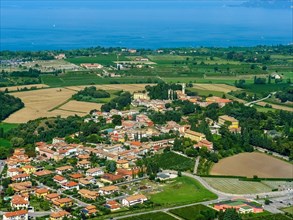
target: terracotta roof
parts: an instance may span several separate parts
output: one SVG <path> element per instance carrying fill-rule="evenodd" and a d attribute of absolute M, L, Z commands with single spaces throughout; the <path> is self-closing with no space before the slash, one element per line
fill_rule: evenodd
<path fill-rule="evenodd" d="M 66 197 L 67 198 L 63 198 L 55 200 L 54 202 L 61 204 L 66 203 L 68 203 L 74 201 L 70 198 Z"/>
<path fill-rule="evenodd" d="M 96 209 L 96 206 L 92 205 L 90 205 L 84 208 L 88 209 L 86 210 Z"/>
<path fill-rule="evenodd" d="M 67 215 L 69 215 L 71 214 L 63 210 L 62 211 L 56 212 L 51 213 L 50 217 L 55 218 L 61 218 Z"/>
<path fill-rule="evenodd" d="M 102 170 L 99 168 L 92 168 L 90 169 L 89 169 L 85 172 L 90 173 L 92 173 L 97 172 Z"/>
<path fill-rule="evenodd" d="M 36 172 L 35 171 L 34 175 L 39 176 L 43 176 L 52 174 L 53 172 L 49 170 L 44 170 Z"/>
<path fill-rule="evenodd" d="M 138 195 L 133 195 L 125 198 L 126 200 L 130 202 L 135 201 L 140 199 L 147 200 L 146 196 L 145 196 L 141 194 L 136 194 Z"/>
<path fill-rule="evenodd" d="M 74 168 L 71 166 L 63 166 L 61 167 L 56 168 L 57 171 L 64 171 L 69 170 Z"/>
<path fill-rule="evenodd" d="M 129 162 L 126 160 L 119 160 L 115 162 L 118 164 L 124 164 Z"/>
<path fill-rule="evenodd" d="M 69 182 L 62 184 L 65 186 L 69 187 L 73 187 L 78 185 L 79 184 L 73 181 L 69 181 Z"/>
<path fill-rule="evenodd" d="M 46 188 L 38 188 L 40 189 L 36 189 L 35 192 L 35 193 L 40 194 L 47 193 L 50 191 Z"/>
<path fill-rule="evenodd" d="M 28 211 L 26 210 L 21 210 L 17 211 L 11 212 L 7 212 L 3 215 L 8 218 L 19 216 L 28 214 Z"/>
<path fill-rule="evenodd" d="M 61 181 L 65 180 L 65 178 L 63 176 L 57 175 L 53 177 L 54 180 Z"/>
<path fill-rule="evenodd" d="M 123 176 L 121 175 L 116 175 L 108 173 L 107 173 L 103 175 L 102 178 L 110 181 L 114 181 L 118 180 L 123 179 Z"/>
<path fill-rule="evenodd" d="M 25 201 L 25 198 L 19 195 L 14 195 L 11 200 L 11 203 L 15 205 L 25 205 L 29 203 L 26 199 Z"/>
<path fill-rule="evenodd" d="M 46 194 L 46 198 L 51 199 L 57 198 L 61 196 L 57 193 L 52 193 L 47 195 Z"/>
<path fill-rule="evenodd" d="M 83 175 L 79 173 L 73 173 L 75 174 L 70 174 L 69 176 L 74 179 L 78 179 L 83 177 Z"/>
<path fill-rule="evenodd" d="M 100 190 L 105 191 L 110 191 L 119 190 L 119 187 L 114 185 L 110 185 L 110 186 L 101 187 Z"/>

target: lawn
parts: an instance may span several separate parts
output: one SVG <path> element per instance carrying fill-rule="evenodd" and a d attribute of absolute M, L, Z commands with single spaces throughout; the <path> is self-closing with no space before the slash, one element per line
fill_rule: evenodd
<path fill-rule="evenodd" d="M 181 208 L 170 210 L 170 212 L 184 219 L 188 220 L 192 220 L 203 219 L 202 212 L 206 212 L 209 211 L 215 214 L 216 214 L 216 211 L 206 206 L 202 205 L 195 205 L 193 206 L 192 206 Z"/>
<path fill-rule="evenodd" d="M 217 196 L 209 191 L 205 188 L 197 181 L 189 177 L 183 176 L 182 177 L 178 177 L 169 183 L 163 185 L 162 190 L 164 191 L 151 195 L 151 196 L 150 200 L 154 202 L 155 203 L 163 205 L 172 205 L 170 206 L 188 204 L 198 202 L 212 200 L 217 198 Z"/>
<path fill-rule="evenodd" d="M 142 215 L 139 215 L 131 217 L 124 218 L 121 220 L 175 220 L 177 219 L 171 216 L 166 213 L 162 212 L 158 212 L 156 213 L 150 213 Z"/>

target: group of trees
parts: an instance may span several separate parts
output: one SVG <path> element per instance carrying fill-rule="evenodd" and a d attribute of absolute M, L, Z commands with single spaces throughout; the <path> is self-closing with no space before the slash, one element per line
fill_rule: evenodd
<path fill-rule="evenodd" d="M 83 101 L 88 98 L 90 99 L 93 98 L 108 98 L 110 97 L 110 93 L 107 92 L 107 91 L 100 89 L 97 90 L 95 86 L 90 86 L 85 88 L 72 96 L 72 98 L 78 101 Z"/>
<path fill-rule="evenodd" d="M 109 102 L 101 106 L 101 110 L 105 112 L 108 112 L 113 109 L 122 110 L 126 108 L 126 107 L 130 105 L 131 101 L 131 94 L 128 92 L 123 92 L 117 97 L 116 97 Z"/>
<path fill-rule="evenodd" d="M 287 88 L 285 91 L 281 91 L 277 93 L 276 94 L 276 98 L 280 99 L 281 102 L 286 102 L 288 101 L 293 102 L 293 90 L 292 88 Z"/>
<path fill-rule="evenodd" d="M 16 111 L 24 107 L 24 103 L 20 99 L 13 96 L 12 96 L 0 91 L 0 121 L 4 120 L 6 118 L 11 114 Z"/>
<path fill-rule="evenodd" d="M 168 92 L 171 88 L 172 92 L 173 99 L 176 99 L 176 95 L 175 91 L 177 90 L 181 90 L 182 88 L 182 86 L 178 84 L 166 84 L 165 82 L 161 82 L 154 86 L 149 86 L 149 85 L 145 87 L 145 88 L 149 95 L 151 99 L 156 99 L 165 100 L 169 99 L 168 94 Z"/>

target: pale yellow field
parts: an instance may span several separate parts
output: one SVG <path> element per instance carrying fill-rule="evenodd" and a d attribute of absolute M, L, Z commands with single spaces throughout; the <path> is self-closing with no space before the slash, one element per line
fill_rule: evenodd
<path fill-rule="evenodd" d="M 91 110 L 95 109 L 100 110 L 100 109 L 103 104 L 95 103 L 85 102 L 72 100 L 65 104 L 61 106 L 58 110 L 62 110 L 72 112 L 88 114 Z M 55 111 L 56 110 L 52 111 L 55 112 Z"/>
<path fill-rule="evenodd" d="M 293 108 L 288 106 L 278 105 L 265 102 L 258 102 L 257 105 L 264 106 L 268 104 L 272 106 L 272 108 L 282 110 L 293 112 Z"/>
<path fill-rule="evenodd" d="M 269 178 L 293 178 L 293 165 L 289 163 L 273 157 L 266 154 L 257 152 L 251 153 L 242 153 L 229 157 L 225 158 L 221 160 L 212 167 L 210 174 L 214 175 L 243 176 L 252 177 L 256 174 L 258 177 Z"/>
<path fill-rule="evenodd" d="M 64 103 L 74 94 L 78 91 L 82 89 L 87 86 L 71 86 L 73 87 L 61 88 L 52 88 L 37 90 L 18 92 L 12 93 L 13 96 L 18 97 L 25 103 L 25 107 L 9 116 L 4 122 L 11 123 L 24 123 L 30 120 L 36 119 L 40 117 L 52 117 L 60 115 L 62 117 L 66 117 L 70 115 L 83 115 L 88 114 L 89 111 L 93 109 L 100 109 L 101 104 L 90 103 L 71 101 Z M 109 90 L 123 90 L 127 91 L 132 92 L 143 90 L 147 84 L 112 84 L 108 85 L 97 85 L 96 87 L 100 89 Z"/>
<path fill-rule="evenodd" d="M 227 93 L 231 91 L 239 90 L 239 88 L 236 88 L 236 87 L 224 84 L 201 84 L 195 83 L 194 82 L 193 87 L 198 89 L 205 90 L 217 91 Z"/>
<path fill-rule="evenodd" d="M 17 91 L 18 89 L 22 89 L 26 87 L 27 88 L 29 89 L 33 87 L 40 88 L 45 88 L 49 87 L 48 85 L 44 84 L 32 84 L 30 85 L 17 86 L 5 87 L 0 87 L 0 91 L 6 91 L 4 90 L 8 89 L 8 91 Z"/>

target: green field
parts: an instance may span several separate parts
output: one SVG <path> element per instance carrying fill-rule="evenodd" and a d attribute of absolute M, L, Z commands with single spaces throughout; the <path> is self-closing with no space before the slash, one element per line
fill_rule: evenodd
<path fill-rule="evenodd" d="M 162 212 L 158 212 L 156 213 L 150 213 L 142 215 L 139 215 L 131 217 L 123 218 L 123 220 L 175 220 L 177 219 L 171 216 L 166 213 Z"/>
<path fill-rule="evenodd" d="M 102 78 L 93 73 L 85 72 L 72 72 L 57 76 L 51 75 L 41 75 L 42 83 L 49 85 L 51 87 L 59 87 L 72 86 L 85 85 L 106 84 L 119 84 L 144 83 L 148 82 L 149 78 L 150 77 L 136 77 L 106 78 Z"/>
<path fill-rule="evenodd" d="M 293 206 L 288 207 L 284 208 L 283 207 L 282 211 L 289 213 L 293 215 Z"/>
<path fill-rule="evenodd" d="M 79 65 L 82 63 L 98 63 L 102 65 L 114 65 L 114 62 L 117 61 L 117 57 L 116 54 L 109 54 L 105 55 L 101 54 L 93 57 L 83 57 L 69 58 L 65 60 L 74 64 Z M 130 60 L 123 56 L 119 56 L 119 60 Z"/>
<path fill-rule="evenodd" d="M 183 176 L 177 178 L 173 180 L 169 183 L 163 185 L 162 188 L 163 191 L 158 193 L 154 194 L 151 195 L 151 201 L 158 204 L 165 205 L 180 205 L 194 203 L 196 202 L 212 200 L 217 198 L 217 196 L 209 191 L 205 188 L 198 182 L 190 177 Z"/>
<path fill-rule="evenodd" d="M 274 189 L 278 187 L 278 185 L 287 184 L 286 182 L 281 181 L 277 181 L 277 183 L 274 183 L 274 181 L 255 182 L 253 181 L 240 181 L 239 179 L 235 178 L 219 178 L 205 177 L 204 180 L 210 185 L 214 188 L 221 191 L 226 193 L 241 194 L 261 193 L 266 192 L 271 192 L 273 188 Z"/>
<path fill-rule="evenodd" d="M 0 138 L 0 147 L 11 147 L 11 142 L 9 140 L 2 138 Z"/>
<path fill-rule="evenodd" d="M 279 214 L 272 214 L 270 215 L 260 216 L 254 217 L 250 217 L 244 219 L 251 220 L 292 220 L 292 218 L 285 216 L 287 215 Z"/>
<path fill-rule="evenodd" d="M 10 123 L 0 122 L 0 128 L 3 128 L 4 129 L 4 133 L 7 132 L 12 129 L 18 127 L 18 124 L 14 124 Z"/>
<path fill-rule="evenodd" d="M 193 92 L 197 92 L 199 96 L 207 96 L 211 95 L 221 97 L 225 94 L 224 92 L 216 91 L 208 90 L 204 90 L 193 88 L 189 88 L 187 89 Z"/>
<path fill-rule="evenodd" d="M 267 93 L 277 91 L 281 91 L 291 86 L 289 85 L 291 84 L 286 83 L 274 84 L 276 83 L 273 83 L 269 84 L 249 84 L 245 86 L 245 90 L 249 91 L 247 92 L 258 93 Z"/>
<path fill-rule="evenodd" d="M 181 208 L 170 210 L 170 212 L 186 220 L 190 220 L 205 219 L 203 218 L 204 216 L 200 213 L 209 211 L 209 212 L 213 213 L 212 215 L 216 216 L 216 211 L 206 206 L 202 205 L 196 205 L 192 206 Z"/>

